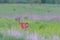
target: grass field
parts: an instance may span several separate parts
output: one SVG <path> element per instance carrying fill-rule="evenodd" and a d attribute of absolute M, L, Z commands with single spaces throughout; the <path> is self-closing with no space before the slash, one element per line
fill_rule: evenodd
<path fill-rule="evenodd" d="M 50 22 L 44 22 L 44 21 L 30 21 L 30 20 L 26 20 L 26 21 L 28 21 L 29 25 L 30 25 L 30 29 L 27 32 L 36 32 L 38 35 L 53 36 L 53 35 L 60 35 L 60 31 L 59 31 L 60 29 L 59 28 L 60 28 L 60 22 L 51 22 L 51 21 Z M 20 31 L 20 27 L 19 28 L 18 21 L 15 20 L 13 19 L 6 19 L 6 18 L 2 18 L 2 19 L 0 19 L 0 30 L 5 30 L 5 31 L 11 29 L 12 28 L 17 30 Z M 25 21 L 25 20 L 24 20 Z M 10 37 L 9 37 L 10 38 Z M 12 39 L 11 40 L 12 40 Z"/>
<path fill-rule="evenodd" d="M 35 13 L 40 14 L 44 13 L 44 14 L 48 12 L 50 12 L 52 14 L 59 13 L 60 11 L 59 12 L 60 8 L 60 5 L 58 4 L 31 4 L 33 5 L 29 4 L 0 4 L 0 14 L 5 14 L 3 13 L 8 14 L 17 14 L 15 13 L 20 14 L 24 13 L 22 14 L 27 13 Z M 15 11 L 14 12 L 14 10 L 15 10 Z"/>
<path fill-rule="evenodd" d="M 13 18 L 13 17 L 17 17 L 18 16 L 24 14 L 31 14 L 44 15 L 46 14 L 59 15 L 60 13 L 59 9 L 60 11 L 60 5 L 56 4 L 52 5 L 54 4 L 31 4 L 33 5 L 29 4 L 0 4 L 0 17 L 1 15 L 0 22 L 0 32 L 2 31 L 2 30 L 6 32 L 9 28 L 11 30 L 13 28 L 19 31 L 20 31 L 20 28 L 18 24 L 18 19 L 17 18 Z M 47 21 L 41 20 L 34 20 L 30 19 L 32 20 L 25 19 L 20 20 L 23 22 L 28 22 L 30 27 L 30 29 L 26 32 L 35 32 L 39 35 L 44 35 L 48 37 L 49 36 L 57 35 L 60 36 L 60 30 L 59 32 L 60 28 L 60 21 L 56 20 L 57 19 Z M 0 40 L 25 40 L 22 38 L 21 39 L 19 38 L 14 39 L 16 38 L 11 36 L 12 37 L 8 36 L 5 36 L 4 38 L 4 34 L 0 33 L 0 36 L 1 39 Z M 8 18 L 5 18 L 5 16 L 8 17 Z M 9 18 L 10 16 L 11 18 Z M 23 16 L 24 16 L 25 15 L 23 15 Z M 55 20 L 57 21 L 54 21 Z M 11 39 L 9 39 L 9 38 L 10 38 Z M 39 38 L 39 40 L 40 40 L 40 39 Z M 17 16 L 16 16 L 16 15 L 17 15 Z"/>

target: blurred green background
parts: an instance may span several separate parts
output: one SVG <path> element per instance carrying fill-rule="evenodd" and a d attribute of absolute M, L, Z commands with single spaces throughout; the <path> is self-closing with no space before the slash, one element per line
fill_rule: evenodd
<path fill-rule="evenodd" d="M 13 28 L 17 30 L 20 31 L 20 28 L 18 22 L 17 16 L 22 15 L 22 14 L 31 14 L 32 15 L 32 14 L 37 14 L 37 15 L 45 15 L 45 14 L 59 15 L 60 14 L 60 11 L 59 11 L 60 10 L 60 5 L 59 4 L 32 4 L 32 5 L 31 4 L 0 4 L 0 32 L 1 30 L 7 30 Z M 59 28 L 60 28 L 60 21 L 57 20 L 56 19 L 45 21 L 44 20 L 32 20 L 32 19 L 31 20 L 25 19 L 23 18 L 23 19 L 21 19 L 21 22 L 25 22 L 25 21 L 29 23 L 30 29 L 27 32 L 35 32 L 38 33 L 40 35 L 52 36 L 54 34 L 60 35 L 60 31 L 59 31 L 60 29 Z M 0 34 L 0 37 L 2 37 L 3 34 Z M 12 39 L 11 40 L 15 40 L 15 39 L 14 39 L 11 37 Z M 13 15 L 15 18 L 12 18 Z M 16 39 L 16 40 L 20 40 L 20 39 Z M 17 15 L 16 18 L 15 15 Z M 5 18 L 5 15 L 7 18 Z M 10 19 L 9 17 L 11 17 Z M 56 20 L 55 22 L 54 20 Z M 6 40 L 8 40 L 8 38 Z M 4 39 L 1 39 L 4 40 Z M 10 37 L 9 37 L 10 38 Z M 23 40 L 23 39 L 22 40 Z"/>

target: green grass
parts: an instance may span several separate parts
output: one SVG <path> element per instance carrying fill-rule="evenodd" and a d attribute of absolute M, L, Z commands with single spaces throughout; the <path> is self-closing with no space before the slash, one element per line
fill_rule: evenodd
<path fill-rule="evenodd" d="M 10 15 L 21 14 L 26 14 L 24 13 L 31 14 L 29 13 L 36 14 L 43 14 L 43 15 L 47 13 L 48 15 L 47 11 L 48 12 L 51 14 L 59 14 L 60 13 L 59 9 L 60 11 L 60 5 L 54 4 L 55 5 L 51 4 L 39 4 L 41 5 L 37 4 L 33 4 L 32 6 L 29 4 L 0 4 L 0 15 L 2 15 L 2 14 L 6 16 L 6 15 Z M 20 21 L 24 22 L 28 22 L 30 27 L 31 28 L 27 31 L 29 32 L 33 32 L 34 31 L 38 33 L 39 35 L 43 34 L 41 35 L 52 36 L 54 34 L 60 35 L 60 30 L 59 32 L 60 28 L 59 30 L 60 26 L 60 22 L 48 21 L 46 22 L 42 20 L 36 21 L 38 20 L 26 20 L 24 19 Z M 11 29 L 12 27 L 18 30 L 20 30 L 20 27 L 19 27 L 17 19 L 12 18 L 14 19 L 11 19 L 7 18 L 9 19 L 5 18 L 0 18 L 0 30 L 2 30 Z M 2 37 L 2 34 L 0 34 L 0 37 Z M 9 38 L 5 39 L 8 40 L 8 39 Z M 14 38 L 11 39 L 12 40 Z M 17 5 L 17 6 L 16 7 L 16 5 Z M 14 10 L 15 9 L 17 10 Z M 16 39 L 14 39 L 14 40 L 15 40 Z M 22 40 L 23 40 L 23 39 L 22 38 Z"/>
<path fill-rule="evenodd" d="M 0 14 L 6 14 L 4 15 L 9 14 L 9 15 L 20 14 L 25 14 L 26 13 L 31 14 L 29 13 L 35 14 L 33 13 L 42 14 L 47 14 L 45 13 L 50 12 L 50 15 L 52 13 L 53 14 L 57 14 L 55 13 L 59 14 L 60 13 L 59 9 L 60 11 L 60 5 L 56 4 L 32 4 L 32 6 L 29 4 L 0 4 Z"/>
<path fill-rule="evenodd" d="M 52 35 L 55 33 L 56 34 L 60 35 L 60 30 L 59 32 L 60 28 L 59 30 L 60 26 L 60 22 L 53 22 L 49 21 L 51 22 L 39 21 L 35 21 L 25 20 L 29 23 L 30 27 L 30 31 L 29 29 L 28 32 L 32 32 L 35 31 L 39 34 Z M 2 19 L 4 18 L 0 19 L 0 29 L 4 29 L 2 30 L 13 28 L 11 27 L 18 29 L 16 30 L 20 30 L 18 23 L 18 21 L 11 19 L 6 20 L 8 19 Z"/>
<path fill-rule="evenodd" d="M 21 37 L 17 38 L 12 36 L 6 36 L 8 35 L 4 36 L 4 35 L 0 33 L 0 40 L 25 40 L 25 39 Z"/>
<path fill-rule="evenodd" d="M 6 36 L 4 40 L 26 40 L 23 38 L 17 38 L 10 36 Z"/>

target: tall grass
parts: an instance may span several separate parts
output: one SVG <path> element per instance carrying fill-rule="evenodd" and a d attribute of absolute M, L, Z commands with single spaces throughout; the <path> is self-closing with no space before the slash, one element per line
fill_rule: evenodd
<path fill-rule="evenodd" d="M 40 21 L 33 20 L 35 21 L 31 20 L 22 20 L 22 22 L 27 21 L 29 23 L 30 29 L 29 28 L 28 32 L 35 32 L 39 35 L 51 36 L 55 34 L 60 35 L 60 30 L 59 32 L 60 28 L 59 30 L 60 26 L 60 22 L 56 22 L 48 21 L 46 22 L 42 20 L 43 21 L 39 20 Z M 0 21 L 0 30 L 5 30 L 10 29 L 11 31 L 11 28 L 17 29 L 19 32 L 20 28 L 18 22 L 16 19 L 11 19 L 5 18 L 1 18 Z M 6 37 L 6 40 L 8 40 L 8 38 L 11 40 L 24 40 L 22 39 L 16 38 L 18 39 L 16 39 L 12 37 Z M 2 36 L 4 35 L 0 33 L 0 38 L 4 37 Z"/>

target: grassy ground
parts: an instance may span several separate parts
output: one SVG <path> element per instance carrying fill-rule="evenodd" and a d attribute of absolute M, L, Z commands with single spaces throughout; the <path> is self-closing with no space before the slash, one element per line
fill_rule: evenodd
<path fill-rule="evenodd" d="M 3 13 L 7 14 L 11 14 L 9 15 L 13 14 L 13 15 L 17 13 L 17 14 L 21 14 L 24 13 L 22 14 L 29 13 L 30 14 L 31 13 L 44 14 L 48 12 L 50 12 L 50 14 L 56 14 L 57 12 L 57 15 L 60 11 L 59 12 L 60 8 L 60 5 L 56 4 L 31 4 L 33 5 L 29 4 L 0 4 L 0 14 L 5 14 Z"/>
<path fill-rule="evenodd" d="M 15 17 L 15 15 L 28 14 L 37 14 L 41 15 L 50 14 L 59 14 L 60 13 L 59 9 L 60 11 L 60 5 L 55 4 L 57 5 L 53 4 L 55 5 L 51 4 L 39 4 L 41 5 L 37 4 L 32 4 L 34 5 L 26 4 L 0 4 L 0 16 L 1 14 L 2 18 L 0 18 L 0 30 L 4 30 L 14 28 L 18 30 L 20 30 L 20 27 L 19 27 L 17 19 L 12 18 L 13 19 L 8 18 L 4 18 L 6 15 L 7 17 L 10 16 L 10 18 L 12 14 L 12 17 L 14 15 Z M 54 20 L 50 21 L 52 20 L 48 21 L 40 20 L 39 21 L 35 20 L 28 20 L 22 19 L 21 21 L 25 22 L 26 20 L 30 25 L 30 30 L 29 28 L 28 32 L 35 32 L 39 34 L 40 35 L 52 36 L 54 34 L 60 35 L 60 30 L 59 32 L 60 28 L 59 30 L 60 26 L 60 22 L 59 21 L 55 21 L 54 23 Z M 2 33 L 0 36 L 2 37 Z M 8 38 L 6 39 L 8 40 Z M 12 38 L 11 40 L 13 40 Z M 20 40 L 19 38 L 18 40 Z M 3 40 L 3 39 L 2 38 L 2 40 Z M 14 38 L 14 40 L 15 40 L 15 39 Z M 22 38 L 22 40 L 23 40 L 23 39 Z"/>
<path fill-rule="evenodd" d="M 60 24 L 59 26 L 60 22 L 53 22 L 49 21 L 49 22 L 42 21 L 38 21 L 34 20 L 36 21 L 25 20 L 22 22 L 27 21 L 30 25 L 29 24 L 30 28 L 30 31 L 35 31 L 40 34 L 40 33 L 43 34 L 48 33 L 47 36 L 50 32 L 50 34 L 54 33 L 58 33 L 56 34 L 60 35 L 59 29 L 60 27 Z M 9 19 L 1 18 L 0 21 L 0 29 L 5 29 L 16 28 L 18 30 L 20 30 L 20 28 L 18 24 L 18 21 L 14 19 Z"/>
<path fill-rule="evenodd" d="M 28 32 L 35 32 L 39 35 L 45 35 L 47 37 L 55 35 L 60 35 L 60 30 L 59 32 L 60 28 L 59 30 L 60 26 L 60 22 L 55 22 L 47 21 L 49 22 L 41 21 L 35 21 L 37 20 L 34 21 L 26 20 L 29 24 L 30 26 L 30 30 L 29 28 Z M 0 31 L 3 30 L 5 31 L 9 29 L 13 28 L 19 31 L 20 31 L 20 28 L 18 24 L 18 21 L 14 19 L 10 19 L 2 18 L 0 20 Z M 17 40 L 15 39 L 20 40 L 22 39 L 18 38 L 13 38 L 8 36 L 8 38 L 5 37 L 7 36 L 4 37 L 3 34 L 0 34 L 0 37 L 6 38 L 4 39 L 8 40 L 10 37 L 10 40 Z M 24 40 L 23 38 L 22 40 Z M 24 19 L 24 21 L 25 21 L 25 20 Z"/>

